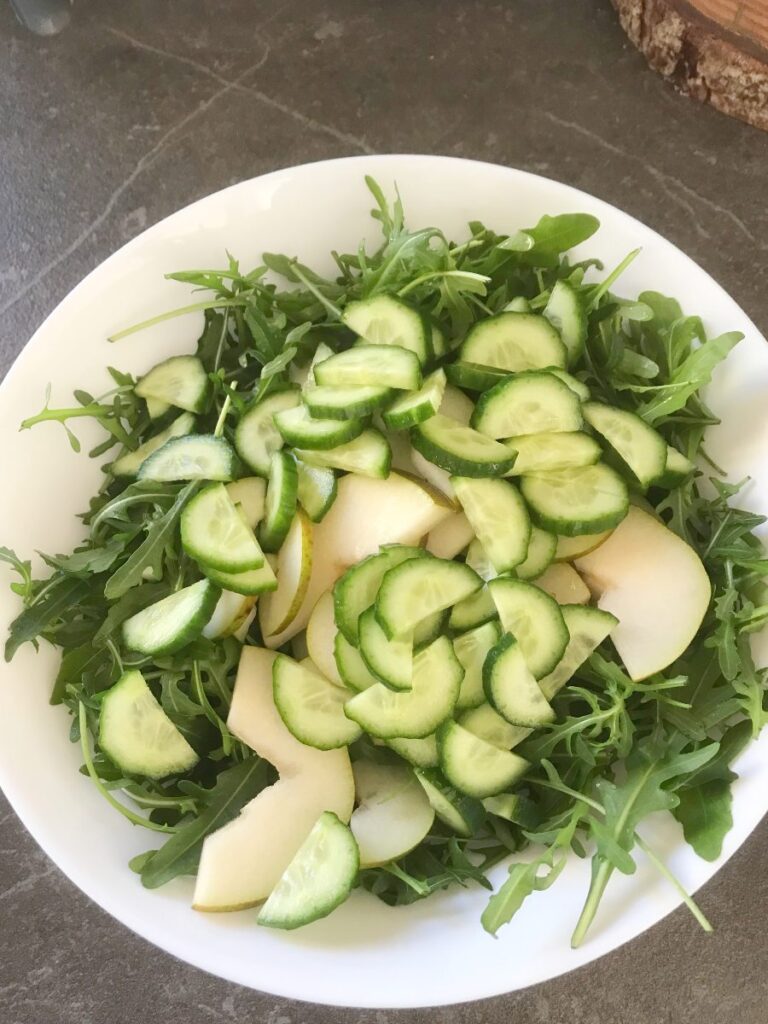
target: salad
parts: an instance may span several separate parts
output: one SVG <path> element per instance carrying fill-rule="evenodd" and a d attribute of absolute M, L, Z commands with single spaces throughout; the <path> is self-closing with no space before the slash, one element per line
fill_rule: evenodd
<path fill-rule="evenodd" d="M 510 921 L 526 898 L 553 885 L 570 854 L 592 859 L 591 883 L 571 942 L 584 941 L 614 870 L 631 874 L 639 847 L 668 879 L 706 930 L 712 927 L 637 830 L 645 816 L 662 809 L 674 814 L 696 854 L 714 861 L 731 824 L 732 761 L 766 724 L 765 673 L 753 664 L 749 636 L 768 620 L 764 582 L 768 561 L 753 531 L 763 518 L 734 507 L 736 491 L 707 457 L 704 432 L 716 421 L 699 392 L 741 336 L 707 337 L 701 320 L 658 291 L 622 299 L 613 288 L 635 252 L 607 275 L 597 259 L 574 261 L 567 254 L 600 228 L 589 214 L 544 216 L 532 227 L 504 235 L 474 221 L 464 242 L 452 242 L 437 228 L 407 229 L 399 196 L 391 204 L 368 178 L 384 240 L 375 252 L 333 253 L 336 275 L 324 278 L 292 257 L 270 254 L 251 272 L 230 257 L 226 268 L 170 274 L 206 297 L 114 335 L 116 342 L 163 319 L 203 310 L 205 323 L 195 349 L 148 368 L 138 380 L 110 367 L 114 388 L 100 397 L 78 390 L 72 408 L 45 408 L 21 428 L 56 420 L 77 450 L 76 418 L 95 417 L 106 435 L 90 456 L 106 459 L 103 484 L 83 516 L 88 538 L 70 554 L 43 555 L 50 575 L 34 579 L 30 562 L 5 548 L 0 555 L 20 577 L 12 586 L 23 604 L 5 645 L 7 660 L 25 643 L 51 642 L 63 652 L 50 700 L 67 708 L 85 772 L 115 811 L 148 832 L 148 849 L 129 864 L 149 889 L 182 875 L 194 875 L 194 909 L 215 913 L 257 907 L 256 924 L 293 929 L 331 913 L 357 886 L 391 905 L 409 904 L 453 885 L 491 887 L 488 869 L 515 854 L 505 881 L 489 898 L 481 923 L 491 934 Z"/>

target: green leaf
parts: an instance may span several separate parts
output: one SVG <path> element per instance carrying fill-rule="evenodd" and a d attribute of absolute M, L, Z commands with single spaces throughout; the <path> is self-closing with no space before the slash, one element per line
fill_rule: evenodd
<path fill-rule="evenodd" d="M 573 213 L 554 216 L 543 215 L 535 227 L 524 229 L 524 233 L 534 239 L 534 251 L 543 252 L 562 253 L 589 239 L 600 228 L 600 221 L 595 217 L 588 214 Z"/>
<path fill-rule="evenodd" d="M 68 687 L 72 686 L 90 695 L 107 688 L 118 679 L 119 669 L 114 663 L 111 653 L 105 648 L 95 646 L 91 641 L 67 651 L 63 655 L 50 697 L 50 704 L 56 705 L 61 703 Z"/>
<path fill-rule="evenodd" d="M 646 421 L 652 424 L 675 413 L 685 407 L 689 399 L 702 387 L 709 382 L 713 371 L 743 337 L 741 332 L 728 332 L 703 344 L 689 355 L 679 366 L 670 380 L 668 386 L 660 388 L 655 395 L 641 406 L 639 412 Z"/>
<path fill-rule="evenodd" d="M 708 861 L 714 861 L 720 856 L 725 835 L 729 832 L 733 824 L 731 809 L 732 800 L 731 791 L 731 782 L 726 779 L 715 779 L 690 789 L 683 789 L 679 794 L 679 804 L 674 810 L 674 815 L 682 825 L 686 840 L 700 857 Z"/>
<path fill-rule="evenodd" d="M 74 577 L 62 577 L 44 598 L 32 604 L 12 622 L 5 646 L 5 660 L 10 661 L 20 646 L 27 642 L 34 641 L 65 613 L 73 608 L 77 608 L 79 602 L 89 593 L 91 583 Z"/>
<path fill-rule="evenodd" d="M 0 562 L 4 562 L 10 565 L 13 570 L 20 576 L 21 582 L 11 584 L 11 589 L 26 602 L 31 595 L 32 589 L 31 561 L 20 559 L 10 548 L 4 547 L 0 547 Z"/>

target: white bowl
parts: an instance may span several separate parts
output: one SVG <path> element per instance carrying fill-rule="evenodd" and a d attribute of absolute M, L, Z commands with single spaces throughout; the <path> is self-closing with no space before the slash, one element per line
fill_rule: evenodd
<path fill-rule="evenodd" d="M 69 405 L 73 387 L 107 391 L 106 363 L 138 373 L 166 355 L 191 349 L 200 328 L 199 316 L 192 314 L 110 346 L 104 338 L 119 328 L 189 301 L 185 287 L 163 280 L 164 272 L 222 265 L 228 249 L 248 268 L 259 264 L 261 251 L 287 252 L 322 270 L 331 270 L 330 249 L 355 250 L 361 237 L 378 237 L 363 176 L 371 173 L 389 194 L 397 181 L 410 225 L 437 224 L 455 239 L 464 236 L 468 219 L 480 219 L 502 232 L 531 225 L 543 214 L 585 210 L 598 216 L 603 228 L 583 249 L 611 266 L 636 246 L 643 251 L 620 281 L 623 295 L 653 288 L 678 296 L 685 310 L 701 314 L 709 331 L 741 330 L 746 337 L 715 377 L 709 401 L 725 422 L 708 440 L 709 451 L 737 477 L 758 478 L 742 500 L 755 510 L 768 513 L 768 422 L 763 410 L 768 378 L 768 347 L 746 315 L 710 277 L 670 243 L 624 213 L 573 188 L 516 170 L 458 159 L 392 155 L 338 160 L 283 170 L 231 187 L 181 210 L 136 238 L 89 275 L 54 311 L 26 347 L 0 389 L 0 478 L 3 482 L 0 542 L 27 556 L 34 550 L 65 551 L 83 534 L 74 514 L 83 510 L 101 478 L 97 464 L 71 452 L 59 424 L 46 424 L 19 435 L 19 422 L 42 407 L 46 383 L 53 383 L 53 405 Z M 96 903 L 147 940 L 188 962 L 227 979 L 278 995 L 323 1003 L 372 1007 L 412 1007 L 452 1003 L 495 995 L 543 981 L 591 961 L 641 933 L 679 905 L 678 896 L 639 854 L 636 875 L 613 877 L 587 944 L 574 953 L 567 943 L 588 887 L 589 864 L 574 858 L 553 889 L 533 897 L 494 941 L 478 923 L 487 893 L 477 889 L 451 891 L 407 908 L 391 908 L 360 892 L 332 916 L 295 934 L 279 934 L 255 926 L 255 912 L 207 916 L 190 910 L 191 880 L 179 880 L 160 890 L 146 891 L 126 865 L 131 856 L 158 843 L 155 836 L 120 819 L 79 772 L 80 750 L 69 742 L 67 713 L 46 703 L 58 659 L 53 649 L 24 646 L 11 664 L 0 667 L 0 783 L 22 821 L 48 855 Z M 734 823 L 718 865 L 701 861 L 682 840 L 679 828 L 667 817 L 645 823 L 641 829 L 690 891 L 702 886 L 750 834 L 768 807 L 768 736 L 740 757 L 734 795 Z M 0 634 L 19 610 L 0 568 Z M 84 421 L 74 426 L 84 442 L 99 435 Z"/>

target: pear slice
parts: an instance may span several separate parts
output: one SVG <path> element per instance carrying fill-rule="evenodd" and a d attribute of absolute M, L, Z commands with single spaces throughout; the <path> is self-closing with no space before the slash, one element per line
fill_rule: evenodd
<path fill-rule="evenodd" d="M 322 751 L 306 746 L 294 738 L 283 723 L 272 697 L 272 668 L 276 653 L 248 646 L 243 649 L 227 724 L 232 733 L 275 766 L 281 777 L 249 802 L 238 817 L 205 838 L 192 902 L 195 909 L 203 911 L 230 911 L 248 908 L 267 898 L 324 810 L 335 812 L 342 821 L 348 821 L 354 804 L 354 782 L 347 749 Z"/>
<path fill-rule="evenodd" d="M 227 493 L 234 504 L 239 507 L 244 519 L 251 529 L 255 529 L 264 517 L 266 490 L 266 481 L 259 477 L 245 477 L 226 485 Z"/>
<path fill-rule="evenodd" d="M 445 559 L 452 559 L 467 547 L 475 537 L 475 533 L 465 514 L 461 512 L 454 512 L 430 531 L 427 537 L 426 550 L 437 557 Z"/>
<path fill-rule="evenodd" d="M 309 656 L 318 670 L 324 677 L 337 686 L 345 688 L 345 684 L 339 674 L 335 656 L 335 640 L 338 630 L 335 622 L 333 594 L 327 590 L 320 598 L 314 607 L 307 626 L 306 641 Z"/>
<path fill-rule="evenodd" d="M 636 506 L 630 506 L 627 516 L 604 542 L 592 552 L 576 559 L 575 565 L 598 600 L 598 607 L 615 615 L 620 620 L 610 635 L 631 679 L 638 681 L 666 668 L 682 654 L 695 636 L 710 602 L 711 584 L 703 564 L 694 550 L 655 518 Z"/>
<path fill-rule="evenodd" d="M 420 843 L 431 827 L 434 819 L 434 811 L 423 789 L 410 768 L 359 761 L 353 767 L 358 806 L 350 818 L 350 827 L 359 849 L 361 868 L 381 865 L 404 855 Z"/>
<path fill-rule="evenodd" d="M 221 595 L 208 622 L 202 630 L 203 638 L 212 639 L 238 634 L 243 624 L 251 618 L 251 613 L 256 603 L 257 597 L 244 595 L 227 590 L 222 590 Z"/>
<path fill-rule="evenodd" d="M 588 604 L 590 600 L 590 591 L 576 570 L 569 563 L 558 563 L 554 562 L 539 577 L 535 578 L 531 582 L 554 598 L 560 605 L 573 604 Z"/>
<path fill-rule="evenodd" d="M 314 540 L 313 525 L 303 511 L 297 510 L 287 535 L 279 551 L 275 570 L 278 582 L 277 589 L 264 595 L 259 607 L 260 624 L 263 636 L 268 637 L 286 630 L 292 625 L 303 605 L 309 586 L 312 572 Z M 306 622 L 294 632 L 305 626 Z"/>

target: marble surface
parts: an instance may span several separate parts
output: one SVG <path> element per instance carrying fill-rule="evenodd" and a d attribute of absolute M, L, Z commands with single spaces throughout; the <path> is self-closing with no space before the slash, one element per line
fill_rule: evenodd
<path fill-rule="evenodd" d="M 70 28 L 60 36 L 42 39 L 24 32 L 5 3 L 0 6 L 0 371 L 4 373 L 35 327 L 78 280 L 123 242 L 176 208 L 228 184 L 282 166 L 334 156 L 371 152 L 431 152 L 466 156 L 515 165 L 574 184 L 626 209 L 677 243 L 725 285 L 766 333 L 768 322 L 768 136 L 679 97 L 649 70 L 623 37 L 607 0 L 357 0 L 182 0 L 76 1 Z M 185 966 L 145 944 L 90 903 L 45 859 L 4 802 L 0 807 L 0 1020 L 5 1024 L 138 1024 L 145 1021 L 275 1024 L 660 1024 L 764 1024 L 768 999 L 768 944 L 766 940 L 768 829 L 763 825 L 699 896 L 703 909 L 716 925 L 715 936 L 705 937 L 682 909 L 627 946 L 587 968 L 512 996 L 449 1009 L 404 1012 L 335 1010 L 284 1001 L 232 986 Z"/>

